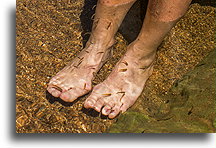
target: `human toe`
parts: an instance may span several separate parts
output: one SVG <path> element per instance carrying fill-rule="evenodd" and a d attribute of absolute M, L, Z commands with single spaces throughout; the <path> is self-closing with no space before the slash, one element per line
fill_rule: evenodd
<path fill-rule="evenodd" d="M 79 97 L 75 91 L 71 89 L 71 90 L 66 91 L 61 94 L 60 97 L 60 98 L 66 102 L 72 102 L 78 98 Z"/>
<path fill-rule="evenodd" d="M 105 115 L 109 115 L 111 111 L 111 107 L 108 105 L 104 106 L 104 108 L 102 110 L 102 114 Z"/>
<path fill-rule="evenodd" d="M 111 120 L 112 119 L 116 117 L 120 112 L 120 106 L 117 106 L 113 107 L 113 108 L 111 112 L 108 116 Z"/>
<path fill-rule="evenodd" d="M 52 93 L 52 96 L 57 97 L 59 97 L 61 95 L 61 91 L 53 87 L 48 87 L 47 90 L 51 95 Z"/>
<path fill-rule="evenodd" d="M 126 110 L 127 112 L 127 110 L 130 106 L 130 105 L 126 103 L 122 105 L 120 109 L 122 112 L 123 114 Z"/>
<path fill-rule="evenodd" d="M 94 109 L 98 112 L 100 112 L 102 107 L 104 106 L 104 104 L 103 100 L 98 99 L 98 100 L 94 105 Z"/>
<path fill-rule="evenodd" d="M 84 107 L 88 109 L 89 108 L 94 108 L 94 105 L 98 99 L 98 97 L 93 95 L 90 95 L 86 100 L 84 103 Z"/>

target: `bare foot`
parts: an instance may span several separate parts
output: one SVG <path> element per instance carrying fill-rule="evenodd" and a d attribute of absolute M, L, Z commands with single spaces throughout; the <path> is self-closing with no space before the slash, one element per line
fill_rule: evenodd
<path fill-rule="evenodd" d="M 71 102 L 87 93 L 92 89 L 92 82 L 91 82 L 94 77 L 94 73 L 96 73 L 101 67 L 103 65 L 110 54 L 111 50 L 109 47 L 111 47 L 112 43 L 108 45 L 105 46 L 105 44 L 102 45 L 98 43 L 92 44 L 94 43 L 88 43 L 88 44 L 78 56 L 70 63 L 63 69 L 54 76 L 50 81 L 47 88 L 48 92 L 54 96 L 55 97 L 59 97 L 63 100 L 67 102 Z"/>
<path fill-rule="evenodd" d="M 129 107 L 133 105 L 141 93 L 144 87 L 146 81 L 152 73 L 153 69 L 153 62 L 155 58 L 155 52 L 150 53 L 147 51 L 156 51 L 154 50 L 149 50 L 145 48 L 141 49 L 137 48 L 136 44 L 132 43 L 132 44 L 128 46 L 128 50 L 126 54 L 120 60 L 112 72 L 105 81 L 98 85 L 94 87 L 92 93 L 86 100 L 84 104 L 84 108 L 93 108 L 99 112 L 101 111 L 103 115 L 108 115 L 109 118 L 113 118 L 117 116 L 121 112 L 125 112 Z"/>

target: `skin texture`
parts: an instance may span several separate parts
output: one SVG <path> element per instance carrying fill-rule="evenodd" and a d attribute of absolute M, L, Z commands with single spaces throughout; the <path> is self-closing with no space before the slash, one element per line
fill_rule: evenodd
<path fill-rule="evenodd" d="M 165 22 L 173 21 L 177 19 L 182 17 L 185 13 L 188 7 L 191 2 L 191 0 L 181 0 L 183 1 L 177 0 L 150 0 L 149 2 L 149 6 L 150 14 L 159 20 Z"/>
<path fill-rule="evenodd" d="M 49 82 L 47 90 L 51 94 L 55 97 L 59 97 L 63 100 L 67 102 L 72 102 L 79 97 L 89 92 L 92 88 L 92 80 L 97 72 L 106 61 L 111 54 L 111 48 L 114 43 L 114 36 L 118 29 L 124 17 L 128 11 L 135 1 L 131 1 L 117 6 L 111 6 L 104 4 L 104 1 L 98 1 L 96 12 L 94 19 L 91 35 L 85 47 L 82 52 L 78 54 L 76 58 L 72 61 L 64 68 L 53 77 Z"/>
<path fill-rule="evenodd" d="M 153 71 L 153 61 L 154 63 L 157 48 L 160 44 L 166 35 L 175 24 L 183 15 L 187 10 L 191 0 L 150 0 L 148 6 L 142 29 L 136 40 L 129 45 L 126 54 L 122 57 L 106 80 L 94 87 L 91 94 L 84 103 L 84 108 L 92 108 L 110 118 L 114 118 L 121 112 L 125 112 L 129 107 L 133 105 L 141 93 L 145 85 L 145 83 Z M 51 80 L 48 87 L 48 91 L 55 97 L 59 97 L 65 101 L 72 102 L 78 97 L 84 95 L 92 89 L 91 85 L 91 81 L 96 73 L 107 58 L 110 51 L 109 49 L 113 43 L 113 38 L 125 15 L 135 1 L 123 0 L 99 0 L 96 11 L 92 34 L 87 44 L 87 47 L 67 66 L 54 77 Z"/>
<path fill-rule="evenodd" d="M 86 48 L 70 63 L 55 76 L 50 80 L 47 90 L 55 97 L 59 97 L 63 100 L 67 102 L 71 102 L 78 98 L 79 97 L 89 92 L 92 88 L 91 84 L 91 80 L 93 79 L 95 73 L 99 70 L 102 65 L 106 60 L 110 54 L 110 50 L 106 46 L 105 48 L 101 48 L 93 46 L 92 47 L 91 45 Z"/>
<path fill-rule="evenodd" d="M 112 72 L 105 81 L 98 85 L 94 87 L 93 91 L 90 95 L 85 102 L 84 106 L 87 108 L 93 108 L 98 112 L 102 111 L 102 114 L 106 115 L 110 118 L 113 118 L 119 114 L 119 112 L 125 112 L 137 99 L 141 93 L 144 87 L 145 82 L 151 74 L 153 69 L 153 61 L 155 57 L 155 54 L 151 54 L 148 58 L 147 54 L 141 53 L 143 50 L 138 48 L 135 42 L 129 46 L 127 52 L 120 60 L 116 65 Z"/>

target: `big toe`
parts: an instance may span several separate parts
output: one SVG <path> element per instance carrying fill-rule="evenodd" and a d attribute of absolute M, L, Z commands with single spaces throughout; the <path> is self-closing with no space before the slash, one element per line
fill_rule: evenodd
<path fill-rule="evenodd" d="M 94 108 L 94 106 L 98 99 L 98 97 L 94 95 L 90 95 L 86 100 L 84 103 L 84 107 L 88 109 L 89 108 Z"/>
<path fill-rule="evenodd" d="M 86 94 L 87 93 L 89 92 L 86 90 L 79 89 L 73 88 L 75 89 L 71 89 L 62 93 L 60 96 L 61 99 L 67 102 L 72 102 L 77 99 L 77 98 L 82 96 Z"/>
<path fill-rule="evenodd" d="M 51 95 L 52 93 L 52 96 L 57 97 L 59 97 L 61 95 L 61 91 L 53 87 L 48 87 L 47 90 Z"/>
<path fill-rule="evenodd" d="M 77 94 L 72 90 L 67 90 L 69 91 L 63 92 L 60 96 L 60 98 L 66 102 L 72 102 L 78 98 Z"/>
<path fill-rule="evenodd" d="M 99 99 L 94 105 L 94 109 L 98 112 L 100 112 L 102 107 L 103 107 L 104 103 L 104 101 Z"/>
<path fill-rule="evenodd" d="M 126 103 L 122 105 L 120 109 L 122 112 L 123 113 L 127 111 L 127 110 L 130 106 L 130 105 Z"/>

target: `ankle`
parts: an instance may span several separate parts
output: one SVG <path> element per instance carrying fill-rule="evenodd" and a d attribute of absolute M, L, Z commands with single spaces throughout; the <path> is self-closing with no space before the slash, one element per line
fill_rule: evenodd
<path fill-rule="evenodd" d="M 110 20 L 101 18 L 97 18 L 99 19 L 95 20 L 93 25 L 91 35 L 88 41 L 88 44 L 93 44 L 98 45 L 104 47 L 111 47 L 114 43 L 114 36 L 116 31 L 114 30 L 115 26 Z"/>
<path fill-rule="evenodd" d="M 133 62 L 137 64 L 137 65 L 144 66 L 150 66 L 153 62 L 155 60 L 156 54 L 156 50 L 154 48 L 150 48 L 145 46 L 141 46 L 135 42 L 132 42 L 128 47 L 127 55 L 133 60 Z"/>
<path fill-rule="evenodd" d="M 143 56 L 151 57 L 155 55 L 157 50 L 157 45 L 153 44 L 150 44 L 143 42 L 135 40 L 135 41 L 131 43 L 132 48 L 131 48 L 135 55 L 137 54 L 140 55 L 145 55 Z"/>
<path fill-rule="evenodd" d="M 115 41 L 114 37 L 109 38 L 101 36 L 93 37 L 95 36 L 90 36 L 90 37 L 87 43 L 86 42 L 86 47 L 93 46 L 98 47 L 96 48 L 107 49 L 113 46 L 115 42 Z"/>

